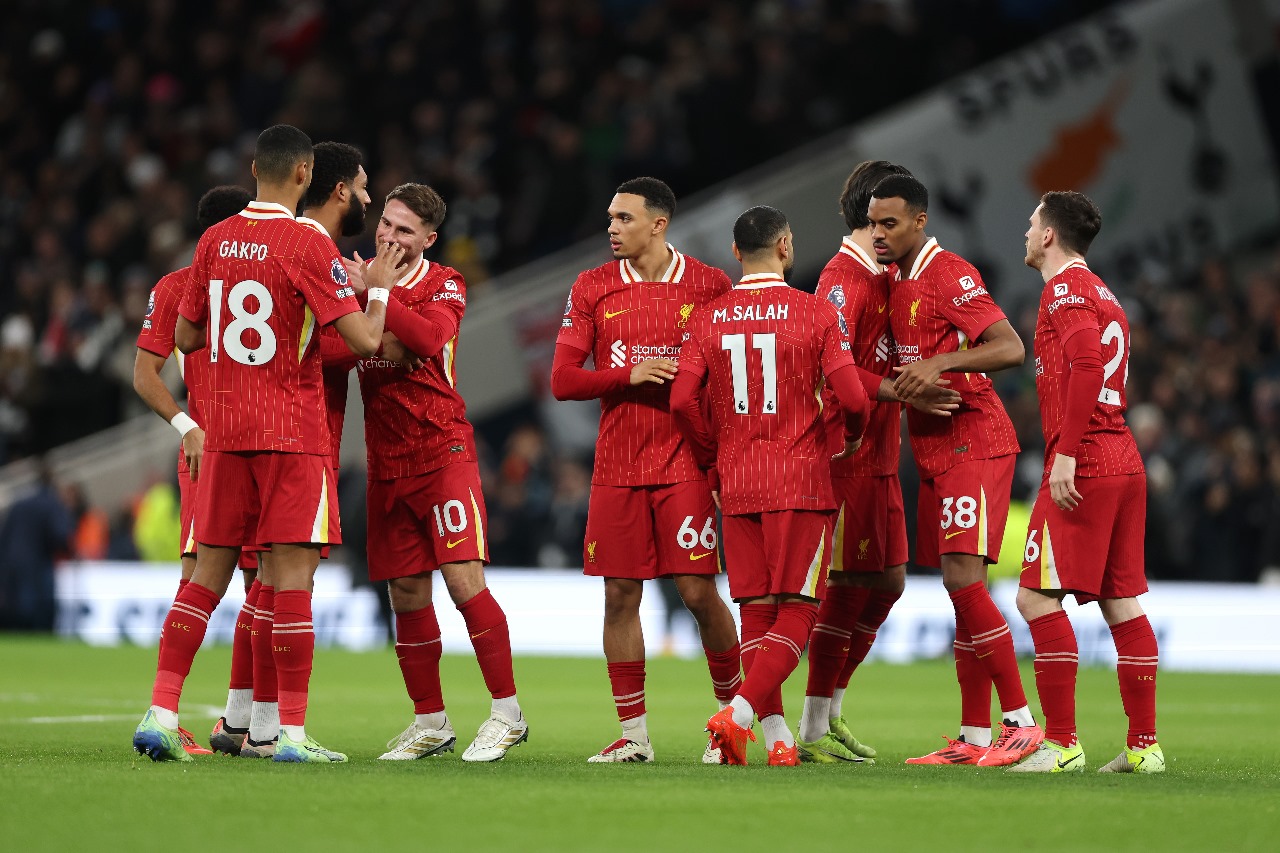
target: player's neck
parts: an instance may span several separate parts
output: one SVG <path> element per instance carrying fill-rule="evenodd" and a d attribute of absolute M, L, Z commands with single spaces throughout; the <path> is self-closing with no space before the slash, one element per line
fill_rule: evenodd
<path fill-rule="evenodd" d="M 1074 260 L 1085 260 L 1081 255 L 1066 252 L 1051 246 L 1044 254 L 1040 268 L 1042 278 L 1046 283 L 1059 273 L 1066 264 Z"/>
<path fill-rule="evenodd" d="M 857 229 L 850 233 L 849 239 L 865 252 L 868 257 L 875 258 L 874 247 L 871 235 L 871 227 Z"/>
<path fill-rule="evenodd" d="M 330 237 L 336 241 L 341 235 L 341 224 L 342 216 L 340 211 L 329 211 L 326 207 L 312 209 L 305 209 L 302 215 L 313 220 L 323 226 Z"/>
<path fill-rule="evenodd" d="M 642 281 L 651 282 L 660 281 L 670 265 L 673 256 L 665 241 L 657 240 L 649 246 L 638 256 L 629 260 L 632 266 L 640 276 Z"/>
<path fill-rule="evenodd" d="M 276 204 L 284 207 L 292 213 L 296 212 L 302 194 L 297 188 L 290 186 L 270 185 L 259 182 L 257 189 L 256 201 L 268 204 Z"/>
<path fill-rule="evenodd" d="M 785 269 L 781 260 L 776 258 L 756 261 L 749 261 L 744 258 L 742 262 L 742 277 L 744 278 L 750 275 L 765 274 L 775 275 L 780 278 L 785 278 Z"/>
<path fill-rule="evenodd" d="M 896 262 L 903 278 L 907 277 L 910 271 L 914 269 L 915 264 L 923 249 L 927 244 L 929 240 L 928 235 L 922 231 L 919 239 L 916 245 L 906 254 Z"/>

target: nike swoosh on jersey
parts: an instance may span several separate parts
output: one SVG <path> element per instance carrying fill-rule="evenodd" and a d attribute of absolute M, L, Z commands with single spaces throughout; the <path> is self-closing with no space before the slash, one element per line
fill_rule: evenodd
<path fill-rule="evenodd" d="M 714 551 L 710 551 L 699 554 L 690 554 L 688 558 L 692 561 L 701 559 L 715 553 Z"/>
<path fill-rule="evenodd" d="M 878 313 L 884 313 L 884 312 L 886 308 L 886 304 L 882 304 L 877 308 Z"/>
<path fill-rule="evenodd" d="M 462 543 L 466 541 L 470 537 L 464 537 L 455 541 L 446 541 L 446 548 L 451 549 Z"/>
<path fill-rule="evenodd" d="M 958 535 L 962 535 L 965 531 L 954 531 L 956 532 L 949 533 L 944 536 L 944 539 L 948 540 Z"/>
<path fill-rule="evenodd" d="M 612 312 L 608 311 L 605 312 L 605 319 L 611 319 L 615 317 L 628 312 L 635 309 L 623 309 L 621 310 Z"/>

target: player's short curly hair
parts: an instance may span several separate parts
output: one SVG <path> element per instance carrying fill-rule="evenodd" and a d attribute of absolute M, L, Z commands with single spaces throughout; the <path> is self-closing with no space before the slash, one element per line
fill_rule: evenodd
<path fill-rule="evenodd" d="M 1102 217 L 1100 211 L 1091 199 L 1081 193 L 1073 191 L 1049 191 L 1042 196 L 1040 214 L 1042 224 L 1053 229 L 1058 239 L 1066 250 L 1084 256 L 1102 227 Z"/>
<path fill-rule="evenodd" d="M 659 213 L 664 215 L 669 219 L 673 218 L 676 211 L 676 198 L 674 193 L 668 185 L 659 179 L 651 177 L 638 177 L 624 182 L 615 190 L 616 194 L 632 194 L 642 196 L 645 200 L 645 207 L 651 213 Z"/>
<path fill-rule="evenodd" d="M 886 178 L 895 175 L 912 176 L 906 168 L 884 160 L 868 160 L 858 164 L 847 178 L 839 199 L 841 210 L 846 226 L 853 232 L 870 226 L 867 211 L 872 193 L 879 183 Z"/>
<path fill-rule="evenodd" d="M 878 183 L 870 196 L 877 199 L 899 198 L 903 199 L 909 211 L 913 214 L 928 211 L 929 197 L 927 189 L 919 180 L 909 175 L 891 175 Z"/>
<path fill-rule="evenodd" d="M 406 183 L 398 186 L 387 194 L 385 201 L 399 200 L 404 204 L 426 224 L 429 230 L 437 230 L 446 217 L 446 204 L 440 195 L 428 185 L 416 183 Z"/>
<path fill-rule="evenodd" d="M 307 209 L 318 208 L 324 205 L 339 183 L 353 184 L 363 163 L 363 157 L 359 149 L 354 146 L 340 142 L 326 141 L 314 145 L 314 161 L 312 181 L 303 199 L 303 207 Z"/>
<path fill-rule="evenodd" d="M 752 256 L 771 248 L 790 225 L 787 218 L 779 209 L 768 206 L 755 206 L 742 213 L 735 222 L 733 229 L 734 242 L 741 254 L 745 256 Z"/>
<path fill-rule="evenodd" d="M 254 159 L 258 179 L 270 183 L 276 183 L 287 180 L 298 163 L 311 160 L 313 156 L 312 142 L 307 134 L 293 126 L 281 124 L 266 129 L 258 137 L 255 150 Z"/>
<path fill-rule="evenodd" d="M 197 205 L 196 216 L 197 225 L 201 232 L 216 224 L 241 212 L 252 199 L 252 195 L 245 188 L 235 185 L 220 185 L 210 189 L 201 197 Z"/>

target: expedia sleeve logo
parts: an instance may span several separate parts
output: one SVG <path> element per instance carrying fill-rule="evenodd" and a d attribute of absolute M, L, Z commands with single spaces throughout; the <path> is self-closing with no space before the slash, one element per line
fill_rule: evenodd
<path fill-rule="evenodd" d="M 1066 296 L 1069 291 L 1069 286 L 1065 283 L 1054 284 L 1054 294 L 1055 298 Z"/>

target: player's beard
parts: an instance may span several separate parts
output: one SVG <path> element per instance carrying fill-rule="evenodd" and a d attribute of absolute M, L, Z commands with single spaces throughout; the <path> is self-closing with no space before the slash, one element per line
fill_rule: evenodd
<path fill-rule="evenodd" d="M 340 235 L 346 237 L 361 235 L 365 229 L 366 207 L 360 200 L 353 195 L 350 200 L 348 209 L 341 219 L 340 226 Z"/>

